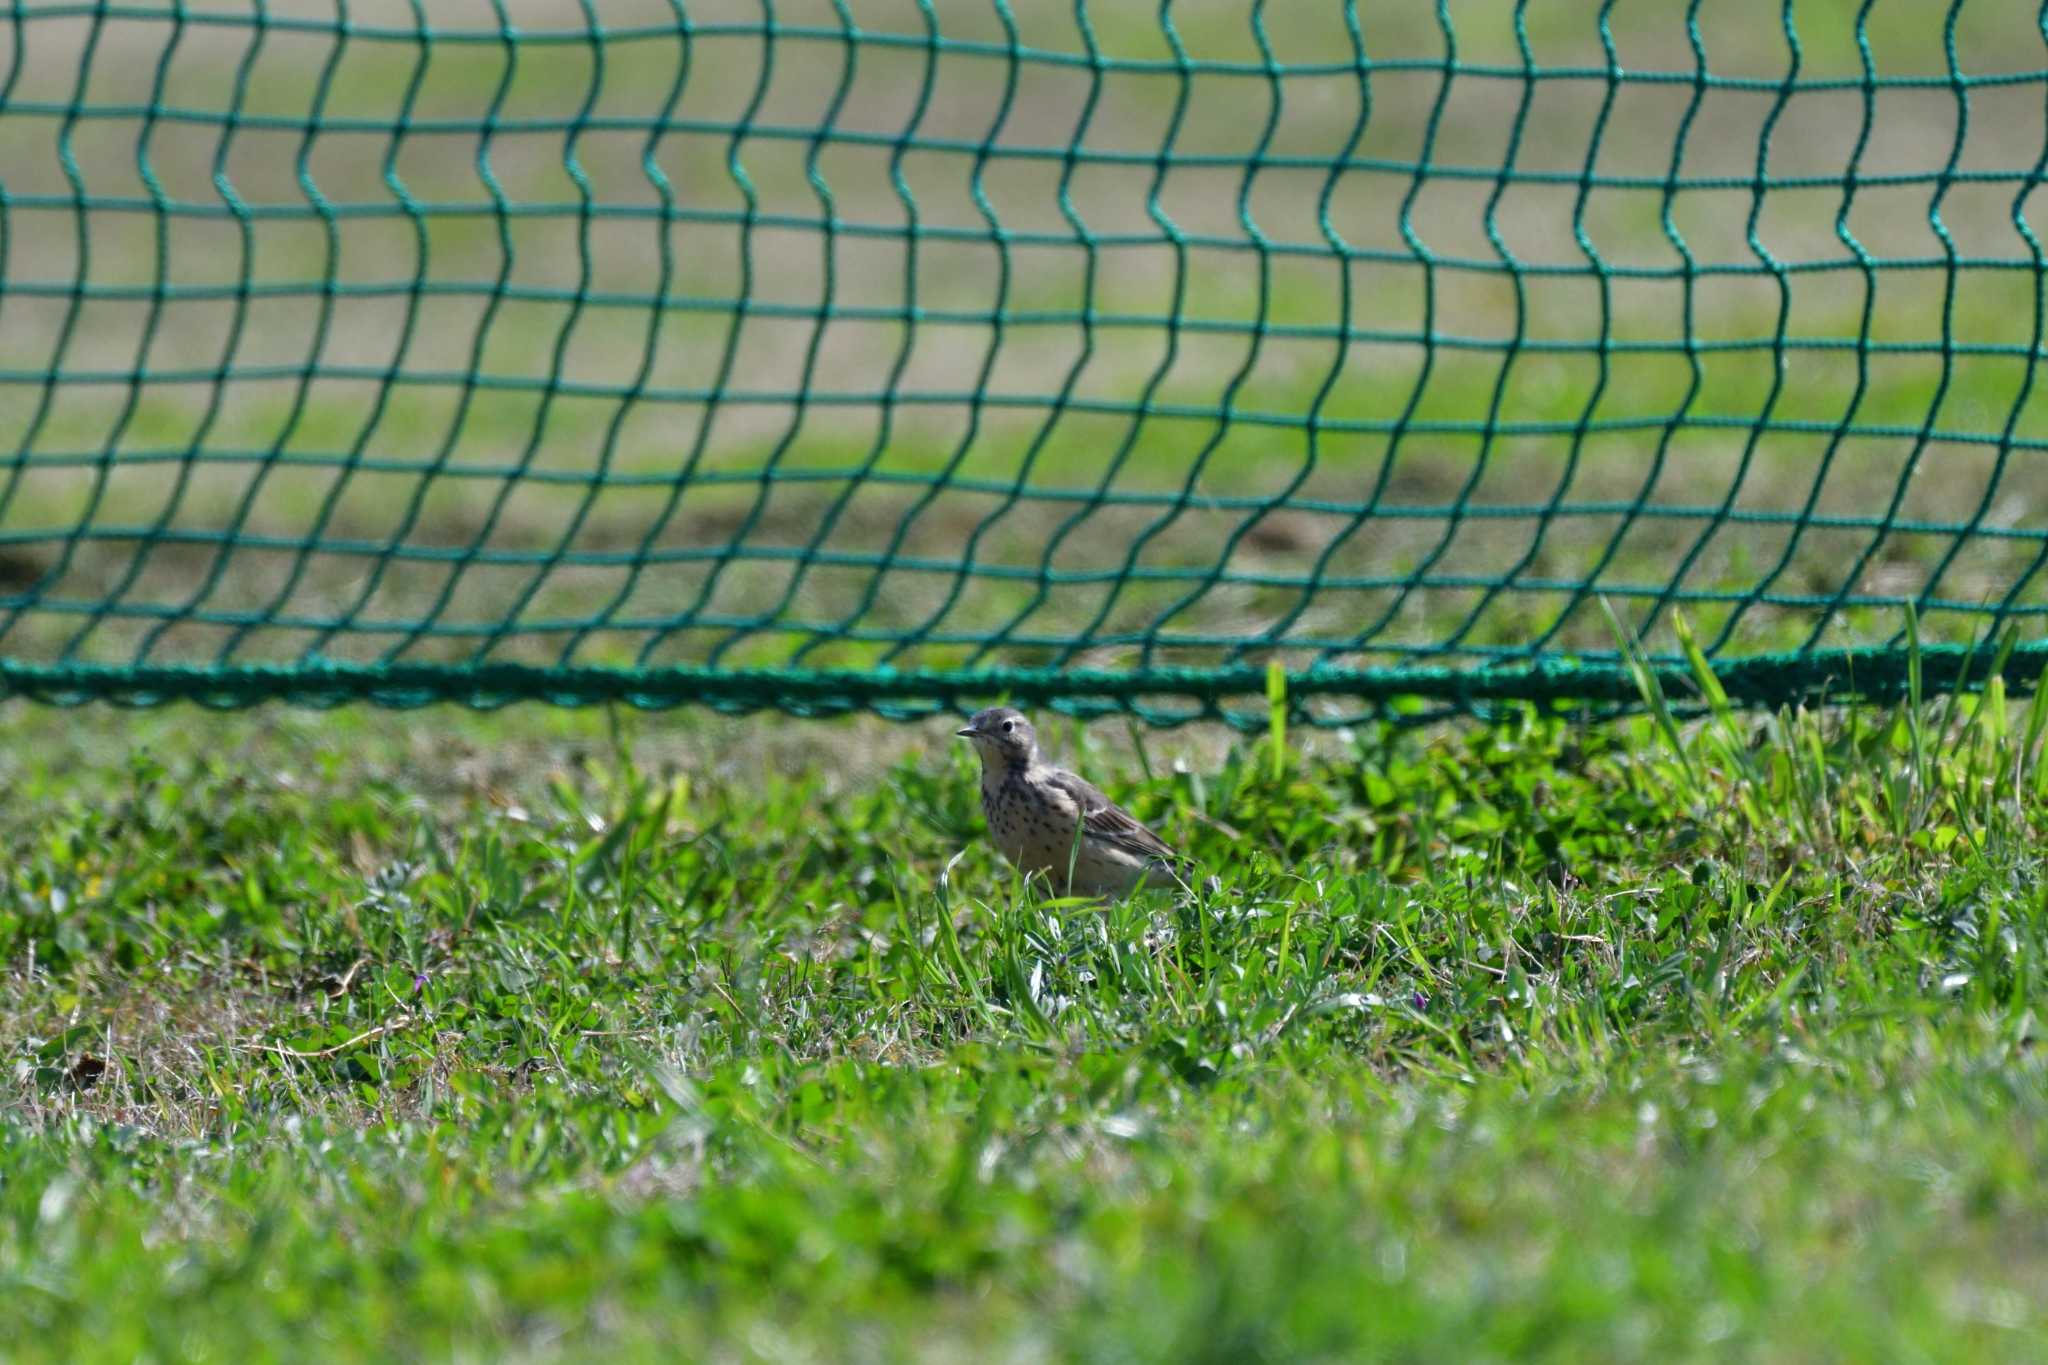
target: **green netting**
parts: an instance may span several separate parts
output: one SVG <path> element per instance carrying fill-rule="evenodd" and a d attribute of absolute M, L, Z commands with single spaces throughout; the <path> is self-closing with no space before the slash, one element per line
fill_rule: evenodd
<path fill-rule="evenodd" d="M 1642 5 L 966 2 L 227 0 L 169 5 L 12 3 L 0 24 L 0 688 L 53 701 L 596 701 L 915 713 L 1002 693 L 1075 711 L 1257 715 L 1273 659 L 1313 720 L 1534 701 L 1628 703 L 1607 606 L 1681 687 L 1673 619 L 1683 612 L 1741 702 L 1897 692 L 1910 607 L 1931 686 L 1984 675 L 1986 642 L 2016 629 L 2011 679 L 2038 675 L 2044 594 L 2043 248 L 2031 218 L 2048 160 L 2048 13 L 2010 2 Z"/>

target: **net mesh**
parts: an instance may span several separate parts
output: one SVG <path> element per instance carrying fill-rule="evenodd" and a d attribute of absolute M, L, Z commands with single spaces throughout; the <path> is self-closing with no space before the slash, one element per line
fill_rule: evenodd
<path fill-rule="evenodd" d="M 0 8 L 0 687 L 52 701 L 593 701 L 921 713 L 1001 693 L 1074 711 L 1260 718 L 1272 662 L 1309 720 L 1634 697 L 1608 612 L 1681 690 L 1681 612 L 1739 702 L 1889 693 L 1904 686 L 1912 618 L 1927 686 L 1981 676 L 1995 638 L 2016 684 L 2039 673 L 2045 527 L 2041 187 L 2048 162 L 2048 27 L 2023 4 L 1418 5 L 1036 2 L 223 0 L 208 4 L 15 3 Z"/>

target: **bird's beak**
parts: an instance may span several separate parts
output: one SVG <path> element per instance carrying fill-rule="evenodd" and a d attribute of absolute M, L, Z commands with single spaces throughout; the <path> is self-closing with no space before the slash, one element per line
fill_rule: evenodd
<path fill-rule="evenodd" d="M 971 726 L 956 730 L 956 737 L 971 738 L 975 737 L 979 732 Z"/>

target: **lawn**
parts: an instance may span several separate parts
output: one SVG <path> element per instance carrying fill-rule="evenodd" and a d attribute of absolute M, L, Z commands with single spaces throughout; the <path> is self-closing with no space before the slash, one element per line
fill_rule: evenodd
<path fill-rule="evenodd" d="M 1189 904 L 1158 894 L 1113 907 L 1048 901 L 1013 883 L 978 840 L 973 776 L 946 726 L 549 712 L 0 713 L 0 1059 L 0 1336 L 11 1359 L 512 1358 L 952 1358 L 2039 1358 L 2048 1290 L 2040 1023 L 2048 918 L 2040 863 L 2048 774 L 2035 760 L 2047 708 L 1992 696 L 1894 710 L 1575 722 L 1524 715 L 1488 725 L 1256 737 L 1048 725 L 1053 746 L 1217 872 L 1222 887 Z"/>
<path fill-rule="evenodd" d="M 941 714 L 905 720 L 550 709 L 53 709 L 0 698 L 0 1357 L 10 1361 L 354 1359 L 2040 1359 L 2048 1355 L 2048 1097 L 2038 1014 L 2048 976 L 2048 694 L 1928 694 L 1962 640 L 2039 643 L 2048 606 L 2041 204 L 2048 28 L 2013 4 L 1365 5 L 676 0 L 29 4 L 0 26 L 0 662 L 106 683 L 105 669 L 382 665 L 1193 668 L 1475 666 L 1656 657 L 1634 715 L 1533 710 L 1340 728 L 1314 697 L 1265 733 L 1038 716 L 1053 750 L 1202 862 L 1215 885 L 1108 906 L 1043 899 L 983 846 L 972 762 Z M 1914 686 L 1897 704 L 1730 712 L 1712 675 L 1802 646 L 1892 646 Z"/>

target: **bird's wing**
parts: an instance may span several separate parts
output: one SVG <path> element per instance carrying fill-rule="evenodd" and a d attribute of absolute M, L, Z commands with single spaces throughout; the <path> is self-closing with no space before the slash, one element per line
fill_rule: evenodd
<path fill-rule="evenodd" d="M 1119 807 L 1090 782 L 1064 770 L 1054 769 L 1050 774 L 1050 783 L 1074 800 L 1080 809 L 1083 830 L 1088 835 L 1120 847 L 1138 856 L 1183 861 L 1186 856 L 1174 850 L 1149 829 Z"/>

